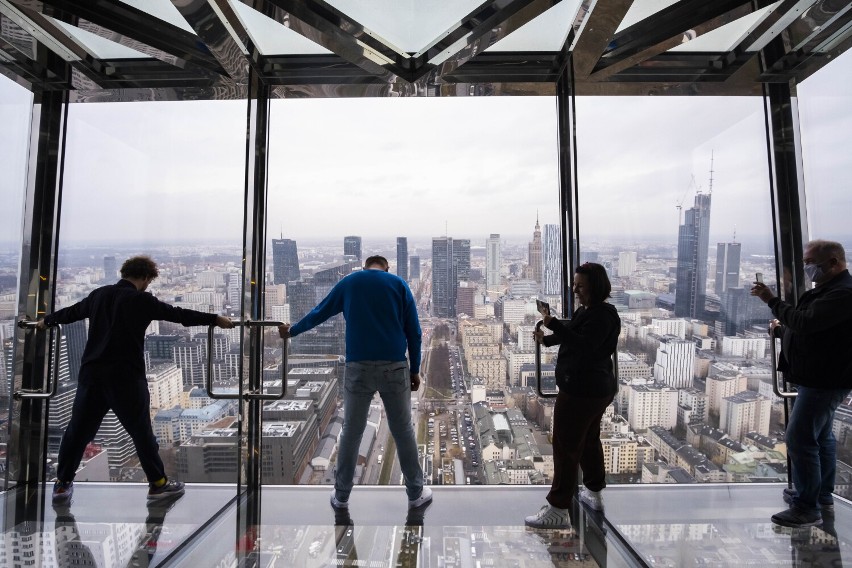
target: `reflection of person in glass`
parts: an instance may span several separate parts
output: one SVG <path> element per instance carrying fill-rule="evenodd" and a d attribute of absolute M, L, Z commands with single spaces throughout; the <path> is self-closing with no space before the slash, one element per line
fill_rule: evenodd
<path fill-rule="evenodd" d="M 137 256 L 126 260 L 120 270 L 122 278 L 117 283 L 95 289 L 82 301 L 53 313 L 38 321 L 39 329 L 89 319 L 89 332 L 81 363 L 77 388 L 70 421 L 61 441 L 58 458 L 57 480 L 53 490 L 53 501 L 58 504 L 69 503 L 73 495 L 73 481 L 87 445 L 93 440 L 107 412 L 112 409 L 132 440 L 149 483 L 148 499 L 157 499 L 184 493 L 183 483 L 167 479 L 156 438 L 153 433 L 150 414 L 150 399 L 143 355 L 145 331 L 153 320 L 164 320 L 189 325 L 216 325 L 227 329 L 235 326 L 230 319 L 223 316 L 175 307 L 162 302 L 145 290 L 159 274 L 157 266 L 148 256 Z"/>
<path fill-rule="evenodd" d="M 166 513 L 174 506 L 179 499 L 180 495 L 175 495 L 168 498 L 157 500 L 149 500 L 147 504 L 147 515 L 145 523 L 145 533 L 141 540 L 139 545 L 132 558 L 129 565 L 134 566 L 150 566 L 154 564 L 154 557 L 158 550 L 165 520 Z M 163 552 L 168 553 L 168 548 Z"/>
<path fill-rule="evenodd" d="M 805 273 L 816 286 L 800 297 L 796 305 L 780 300 L 764 283 L 756 282 L 750 293 L 766 302 L 776 319 L 770 323 L 770 335 L 783 341 L 778 367 L 788 381 L 798 387 L 786 429 L 786 441 L 792 468 L 793 490 L 785 489 L 782 497 L 791 507 L 774 515 L 770 519 L 777 524 L 790 527 L 805 527 L 823 524 L 823 517 L 834 512 L 834 491 L 836 467 L 836 441 L 832 429 L 835 411 L 852 389 L 852 365 L 849 361 L 849 354 L 852 349 L 852 277 L 846 268 L 845 250 L 838 242 L 816 240 L 807 244 L 804 253 Z"/>
<path fill-rule="evenodd" d="M 567 528 L 571 525 L 568 513 L 577 484 L 577 467 L 582 467 L 584 488 L 580 493 L 580 500 L 595 510 L 603 510 L 601 491 L 605 486 L 605 471 L 603 450 L 600 440 L 600 422 L 606 409 L 612 402 L 617 391 L 617 381 L 613 371 L 612 357 L 617 347 L 621 324 L 615 307 L 605 301 L 610 296 L 611 285 L 603 265 L 593 263 L 586 263 L 577 268 L 574 276 L 573 291 L 580 306 L 569 320 L 559 320 L 543 312 L 544 326 L 552 331 L 552 335 L 545 335 L 541 330 L 536 332 L 535 340 L 545 346 L 560 345 L 555 372 L 559 392 L 555 402 L 553 431 L 554 475 L 551 489 L 546 498 L 548 503 L 536 514 L 525 518 L 526 525 L 538 528 Z"/>

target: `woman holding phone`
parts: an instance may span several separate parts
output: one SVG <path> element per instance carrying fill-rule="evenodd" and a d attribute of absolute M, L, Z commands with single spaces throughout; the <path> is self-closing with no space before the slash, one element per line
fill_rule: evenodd
<path fill-rule="evenodd" d="M 547 502 L 537 514 L 525 518 L 525 525 L 537 528 L 570 528 L 569 510 L 578 479 L 578 466 L 582 468 L 584 488 L 579 493 L 580 500 L 595 510 L 603 510 L 602 490 L 605 486 L 605 472 L 603 451 L 600 439 L 600 422 L 606 409 L 612 402 L 617 391 L 617 379 L 613 373 L 612 357 L 616 350 L 621 324 L 616 308 L 605 301 L 611 294 L 611 284 L 603 266 L 595 263 L 585 263 L 576 269 L 573 281 L 573 291 L 579 305 L 570 320 L 559 320 L 551 316 L 548 309 L 543 310 L 544 326 L 552 331 L 552 335 L 546 335 L 541 331 L 536 332 L 536 341 L 546 346 L 559 345 L 555 373 L 559 391 L 555 403 L 553 432 L 554 476 L 551 488 L 546 498 Z"/>

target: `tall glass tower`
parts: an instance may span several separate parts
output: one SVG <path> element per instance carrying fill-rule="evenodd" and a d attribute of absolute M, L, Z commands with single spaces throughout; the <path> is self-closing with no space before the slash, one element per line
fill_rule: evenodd
<path fill-rule="evenodd" d="M 432 240 L 432 312 L 435 317 L 454 317 L 456 313 L 456 301 L 458 282 L 469 279 L 470 267 L 470 239 L 454 239 L 447 237 L 437 237 Z"/>
<path fill-rule="evenodd" d="M 675 305 L 675 313 L 676 317 L 701 318 L 704 314 L 706 299 L 706 286 L 708 265 L 709 231 L 711 194 L 696 193 L 694 206 L 685 212 L 683 223 L 679 226 Z"/>
<path fill-rule="evenodd" d="M 720 296 L 725 291 L 739 286 L 741 251 L 741 243 L 734 242 L 717 244 L 717 257 L 714 292 Z"/>
<path fill-rule="evenodd" d="M 349 257 L 355 257 L 359 263 L 362 261 L 362 240 L 360 236 L 344 236 L 344 258 Z"/>
<path fill-rule="evenodd" d="M 282 239 L 272 239 L 273 269 L 273 284 L 288 284 L 293 281 L 299 280 L 300 274 L 296 240 Z"/>
<path fill-rule="evenodd" d="M 401 278 L 407 281 L 409 277 L 408 252 L 407 237 L 397 237 L 396 246 L 396 265 L 397 275 Z"/>

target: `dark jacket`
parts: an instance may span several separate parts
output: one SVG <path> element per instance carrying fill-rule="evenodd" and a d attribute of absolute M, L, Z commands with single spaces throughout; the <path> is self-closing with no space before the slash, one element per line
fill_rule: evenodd
<path fill-rule="evenodd" d="M 768 304 L 776 318 L 784 325 L 781 329 L 782 348 L 778 369 L 784 372 L 788 381 L 803 386 L 828 389 L 852 388 L 852 365 L 849 360 L 852 349 L 852 275 L 846 269 L 834 278 L 804 293 L 795 307 L 775 297 Z"/>
<path fill-rule="evenodd" d="M 602 303 L 589 307 L 581 307 L 574 312 L 572 319 L 566 320 L 552 319 L 547 327 L 553 331 L 553 335 L 545 336 L 543 342 L 544 346 L 560 345 L 555 370 L 556 383 L 560 390 L 572 395 L 592 398 L 614 395 L 617 391 L 617 380 L 613 372 L 611 356 L 616 350 L 621 327 L 621 322 L 615 307 L 607 303 Z"/>
<path fill-rule="evenodd" d="M 77 303 L 45 317 L 45 323 L 49 326 L 69 323 L 89 318 L 88 338 L 81 361 L 81 370 L 88 365 L 101 365 L 114 367 L 118 370 L 144 379 L 145 375 L 144 354 L 144 343 L 145 331 L 153 320 L 162 320 L 180 323 L 185 326 L 198 325 L 214 325 L 217 315 L 175 307 L 160 301 L 148 292 L 139 291 L 130 281 L 122 279 L 118 283 L 101 287 L 91 292 L 88 297 Z"/>

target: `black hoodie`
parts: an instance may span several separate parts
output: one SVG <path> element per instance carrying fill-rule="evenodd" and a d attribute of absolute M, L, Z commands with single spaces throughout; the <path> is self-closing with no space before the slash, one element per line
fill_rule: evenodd
<path fill-rule="evenodd" d="M 576 310 L 571 320 L 562 320 L 552 319 L 547 327 L 553 331 L 553 335 L 545 336 L 543 342 L 544 346 L 560 345 L 555 370 L 556 383 L 560 390 L 575 396 L 595 398 L 615 395 L 618 389 L 617 380 L 613 372 L 611 357 L 616 350 L 621 327 L 621 322 L 615 307 L 607 303 L 601 303 L 588 307 L 581 307 Z"/>

